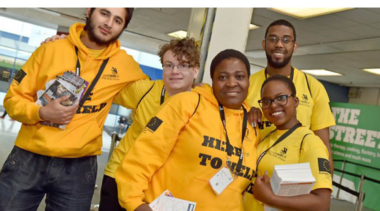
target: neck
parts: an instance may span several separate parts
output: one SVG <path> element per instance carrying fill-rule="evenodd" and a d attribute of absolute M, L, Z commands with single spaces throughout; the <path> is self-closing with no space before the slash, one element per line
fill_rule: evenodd
<path fill-rule="evenodd" d="M 182 92 L 191 91 L 191 88 L 187 88 L 181 89 L 172 90 L 168 89 L 169 88 L 165 86 L 166 92 L 169 97 L 170 97 L 174 95 Z"/>
<path fill-rule="evenodd" d="M 80 38 L 82 42 L 87 48 L 95 50 L 100 50 L 106 48 L 106 46 L 104 45 L 100 45 L 93 41 L 91 41 L 88 35 L 88 33 L 84 33 L 84 36 L 80 36 L 82 37 Z"/>
<path fill-rule="evenodd" d="M 268 64 L 266 70 L 267 68 L 267 74 L 268 72 L 269 76 L 274 75 L 280 75 L 289 76 L 291 74 L 291 70 L 292 68 L 290 63 L 290 61 L 287 65 L 281 68 L 277 68 L 273 67 Z"/>
<path fill-rule="evenodd" d="M 286 123 L 285 123 L 282 125 L 276 126 L 278 130 L 288 130 L 298 123 L 299 122 L 296 117 L 293 117 L 291 120 Z"/>

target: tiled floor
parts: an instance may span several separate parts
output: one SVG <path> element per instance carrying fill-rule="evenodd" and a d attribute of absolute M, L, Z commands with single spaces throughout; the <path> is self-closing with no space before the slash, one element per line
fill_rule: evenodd
<path fill-rule="evenodd" d="M 20 122 L 14 121 L 10 121 L 8 115 L 4 120 L 0 119 L 0 166 L 1 168 L 4 162 L 11 150 L 14 144 L 14 141 L 21 126 Z M 92 203 L 95 204 L 99 203 L 101 182 L 103 178 L 104 169 L 106 165 L 108 158 L 111 139 L 110 135 L 106 132 L 103 132 L 103 149 L 102 147 L 103 154 L 98 157 L 98 168 L 97 181 L 96 183 L 98 187 L 95 191 L 93 198 Z M 330 211 L 353 211 L 355 207 L 354 204 L 344 201 L 337 200 L 333 199 L 331 203 Z M 41 211 L 45 210 L 45 205 L 44 201 L 43 201 L 37 211 Z M 363 208 L 363 211 L 369 211 L 371 210 Z"/>

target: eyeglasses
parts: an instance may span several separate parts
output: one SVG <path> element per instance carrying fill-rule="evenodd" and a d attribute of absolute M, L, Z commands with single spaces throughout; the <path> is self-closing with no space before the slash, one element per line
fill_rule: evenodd
<path fill-rule="evenodd" d="M 165 64 L 163 65 L 163 69 L 169 70 L 173 70 L 175 66 L 176 67 L 177 67 L 178 70 L 185 70 L 191 67 L 191 65 L 186 63 L 182 64 L 175 65 L 170 63 Z"/>
<path fill-rule="evenodd" d="M 292 94 L 289 95 L 282 95 L 278 96 L 273 99 L 262 99 L 258 101 L 259 104 L 262 109 L 266 109 L 270 107 L 273 101 L 277 106 L 285 106 L 287 104 L 289 96 L 290 97 L 296 97 Z"/>
<path fill-rule="evenodd" d="M 265 39 L 267 40 L 271 43 L 273 44 L 277 44 L 280 39 L 283 44 L 288 44 L 294 41 L 291 37 L 282 37 L 281 39 L 275 36 L 270 36 Z"/>

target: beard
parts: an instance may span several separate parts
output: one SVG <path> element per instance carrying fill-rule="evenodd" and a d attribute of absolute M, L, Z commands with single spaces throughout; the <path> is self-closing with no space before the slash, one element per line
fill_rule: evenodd
<path fill-rule="evenodd" d="M 104 40 L 99 37 L 95 34 L 95 27 L 96 27 L 94 23 L 92 22 L 91 18 L 92 17 L 88 18 L 86 22 L 85 31 L 87 31 L 90 41 L 94 42 L 99 45 L 103 45 L 107 46 L 111 44 L 117 40 L 119 38 L 123 31 L 122 31 L 117 35 L 108 40 Z M 107 28 L 109 27 L 104 27 Z"/>
<path fill-rule="evenodd" d="M 289 64 L 290 61 L 292 57 L 293 52 L 291 53 L 289 57 L 285 57 L 283 61 L 282 62 L 276 61 L 273 59 L 271 55 L 266 52 L 267 61 L 269 65 L 275 68 L 282 68 Z"/>

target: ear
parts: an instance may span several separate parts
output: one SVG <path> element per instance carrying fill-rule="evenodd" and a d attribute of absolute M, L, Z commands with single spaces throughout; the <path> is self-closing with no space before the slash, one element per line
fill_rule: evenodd
<path fill-rule="evenodd" d="M 293 53 L 296 53 L 298 45 L 296 41 L 294 44 Z"/>
<path fill-rule="evenodd" d="M 298 97 L 294 97 L 295 103 L 295 107 L 297 108 L 299 104 L 299 98 Z"/>
<path fill-rule="evenodd" d="M 198 76 L 199 72 L 199 67 L 195 67 L 193 68 L 194 70 L 194 78 L 195 80 Z"/>
<path fill-rule="evenodd" d="M 266 40 L 264 38 L 262 41 L 262 48 L 265 52 L 266 48 Z"/>
<path fill-rule="evenodd" d="M 87 8 L 86 15 L 87 18 L 89 18 L 90 14 L 91 8 Z"/>

